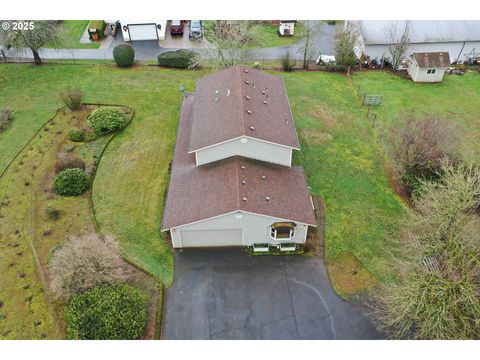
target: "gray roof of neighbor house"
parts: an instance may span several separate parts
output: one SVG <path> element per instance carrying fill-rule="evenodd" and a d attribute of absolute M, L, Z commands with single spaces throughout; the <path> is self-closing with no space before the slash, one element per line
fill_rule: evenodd
<path fill-rule="evenodd" d="M 450 67 L 450 57 L 448 52 L 431 52 L 427 53 L 414 53 L 413 56 L 420 68 L 443 68 Z"/>
<path fill-rule="evenodd" d="M 191 152 L 223 142 L 244 135 L 287 146 L 297 149 L 300 147 L 293 118 L 282 78 L 253 69 L 248 69 L 241 66 L 237 66 L 203 77 L 197 81 L 193 114 L 193 120 L 188 148 L 188 152 Z"/>
<path fill-rule="evenodd" d="M 195 95 L 188 93 L 184 96 L 180 118 L 171 175 L 161 229 L 165 230 L 231 212 L 239 210 L 270 216 L 311 225 L 315 225 L 315 217 L 307 187 L 304 173 L 301 167 L 287 167 L 259 162 L 252 160 L 236 157 L 197 167 L 194 154 L 187 154 L 189 133 L 192 121 Z"/>
<path fill-rule="evenodd" d="M 428 43 L 451 42 L 476 41 L 480 41 L 480 20 L 361 20 L 359 23 L 365 45 L 388 44 L 391 38 L 390 34 L 391 28 L 398 35 L 402 34 L 408 21 L 410 41 L 412 43 Z"/>

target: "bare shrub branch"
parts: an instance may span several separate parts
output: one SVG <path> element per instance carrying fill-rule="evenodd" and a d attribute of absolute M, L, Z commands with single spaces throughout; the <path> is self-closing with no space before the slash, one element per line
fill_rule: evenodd
<path fill-rule="evenodd" d="M 110 285 L 122 280 L 126 280 L 127 274 L 125 265 L 119 254 L 117 241 L 113 237 L 107 236 L 104 241 L 96 234 L 93 233 L 79 237 L 72 237 L 53 254 L 49 268 L 52 278 L 51 284 L 53 293 L 60 298 L 64 299 L 68 299 L 76 293 L 81 292 L 98 285 Z"/>

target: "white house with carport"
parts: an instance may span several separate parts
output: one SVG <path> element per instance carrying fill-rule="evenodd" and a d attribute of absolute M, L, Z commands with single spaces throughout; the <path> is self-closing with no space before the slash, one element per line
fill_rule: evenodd
<path fill-rule="evenodd" d="M 221 145 L 217 145 L 221 156 L 212 156 L 209 161 L 199 165 L 197 152 L 188 151 L 192 144 L 198 144 L 197 135 L 211 140 L 211 134 L 200 130 L 194 122 L 199 121 L 218 137 L 224 137 L 222 144 L 229 142 L 229 135 L 241 140 L 232 129 L 238 129 L 238 122 L 247 130 L 253 121 L 259 122 L 259 135 L 278 124 L 283 131 L 273 130 L 269 143 L 275 144 L 285 138 L 290 139 L 297 138 L 293 120 L 280 111 L 280 104 L 287 100 L 283 85 L 276 77 L 257 70 L 235 67 L 209 76 L 204 79 L 212 86 L 202 86 L 206 81 L 199 80 L 195 94 L 188 93 L 184 96 L 180 118 L 162 226 L 162 231 L 170 231 L 173 247 L 252 246 L 257 250 L 268 250 L 270 245 L 285 250 L 294 250 L 297 245 L 305 243 L 309 226 L 317 226 L 313 204 L 308 189 L 303 169 L 297 166 L 291 166 L 291 155 L 285 154 L 268 155 L 255 153 L 255 140 L 263 144 L 263 140 L 252 136 L 245 142 L 239 141 L 239 150 L 243 146 L 251 150 L 239 152 L 235 150 L 227 157 Z M 276 117 L 262 117 L 254 120 L 248 115 L 244 118 L 235 116 L 236 111 L 245 110 L 242 100 L 250 97 L 252 109 L 278 105 L 279 109 L 271 111 Z M 287 102 L 283 109 L 291 113 Z M 208 118 L 200 119 L 198 111 Z M 283 91 L 274 84 L 282 84 Z M 264 94 L 268 88 L 269 98 Z M 273 162 L 265 160 L 272 156 Z M 286 161 L 277 161 L 277 156 Z M 228 106 L 232 114 L 228 117 Z M 264 104 L 264 98 L 271 102 Z"/>
<path fill-rule="evenodd" d="M 120 20 L 119 22 L 124 41 L 127 42 L 137 41 L 152 40 L 165 40 L 166 34 L 167 20 Z"/>
<path fill-rule="evenodd" d="M 441 82 L 446 71 L 450 66 L 450 58 L 448 53 L 439 52 L 435 53 L 413 53 L 407 71 L 414 82 Z"/>
<path fill-rule="evenodd" d="M 355 32 L 356 38 L 354 49 L 359 59 L 363 53 L 372 59 L 377 58 L 378 60 L 391 57 L 389 46 L 393 39 L 400 39 L 403 32 L 408 27 L 409 45 L 405 55 L 407 60 L 414 53 L 425 53 L 436 52 L 449 53 L 450 62 L 465 61 L 467 57 L 480 55 L 480 20 L 350 20 L 345 22 L 345 27 Z"/>

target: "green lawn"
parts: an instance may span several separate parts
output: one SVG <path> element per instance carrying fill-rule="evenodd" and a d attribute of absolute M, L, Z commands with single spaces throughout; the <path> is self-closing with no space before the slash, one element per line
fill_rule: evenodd
<path fill-rule="evenodd" d="M 402 79 L 389 72 L 357 72 L 352 76 L 354 86 L 360 85 L 369 93 L 384 95 L 384 99 L 381 106 L 373 110 L 378 113 L 378 122 L 382 130 L 382 125 L 388 124 L 412 112 L 418 116 L 437 115 L 457 123 L 463 128 L 462 145 L 462 152 L 468 160 L 479 161 L 480 153 L 480 74 L 471 72 L 462 76 L 452 75 L 445 75 L 443 82 L 431 84 L 414 83 L 410 80 Z"/>
<path fill-rule="evenodd" d="M 295 36 L 281 36 L 279 33 L 279 25 L 276 25 L 267 23 L 263 23 L 259 25 L 259 38 L 262 40 L 257 43 L 246 46 L 248 48 L 266 48 L 280 46 L 286 46 L 291 45 L 298 42 L 302 39 L 303 35 L 303 26 L 300 22 L 295 25 Z M 211 30 L 210 30 L 214 24 L 214 21 L 207 21 L 209 20 L 203 22 L 205 27 L 205 37 L 208 41 L 213 36 L 214 36 Z"/>
<path fill-rule="evenodd" d="M 313 194 L 322 196 L 325 200 L 326 214 L 326 261 L 331 262 L 343 251 L 352 252 L 379 280 L 385 280 L 389 277 L 387 252 L 390 240 L 403 213 L 403 207 L 389 186 L 383 165 L 383 159 L 381 149 L 375 141 L 373 132 L 365 117 L 365 110 L 359 104 L 353 88 L 344 75 L 332 73 L 310 73 L 289 73 L 284 76 L 302 147 L 301 151 L 295 152 L 294 161 L 304 166 L 308 182 Z"/>
<path fill-rule="evenodd" d="M 65 33 L 66 38 L 68 42 L 68 47 L 75 49 L 94 49 L 99 48 L 100 44 L 96 42 L 92 43 L 80 43 L 80 39 L 89 24 L 90 20 L 63 20 L 61 24 L 62 29 Z"/>
<path fill-rule="evenodd" d="M 56 94 L 68 87 L 78 87 L 86 93 L 85 102 L 110 103 L 128 105 L 136 111 L 135 118 L 126 130 L 113 140 L 101 161 L 94 186 L 94 202 L 97 218 L 100 223 L 102 232 L 117 235 L 121 242 L 122 251 L 126 258 L 141 266 L 168 285 L 173 281 L 173 253 L 160 236 L 159 230 L 163 207 L 163 196 L 168 178 L 168 165 L 172 156 L 181 97 L 178 87 L 182 85 L 193 91 L 195 79 L 205 73 L 186 71 L 162 70 L 156 67 L 141 67 L 122 69 L 107 65 L 49 65 L 38 67 L 27 65 L 1 65 L 0 70 L 0 80 L 3 84 L 1 103 L 9 106 L 14 112 L 15 119 L 10 127 L 0 135 L 0 173 L 38 128 L 50 118 L 61 105 Z M 17 89 L 21 84 L 25 85 L 20 93 Z M 3 185 L 0 180 L 0 194 Z"/>

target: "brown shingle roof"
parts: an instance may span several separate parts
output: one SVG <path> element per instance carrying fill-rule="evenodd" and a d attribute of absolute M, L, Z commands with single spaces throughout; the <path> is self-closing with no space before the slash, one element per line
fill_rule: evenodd
<path fill-rule="evenodd" d="M 174 157 L 172 165 L 170 181 L 162 224 L 162 230 L 164 230 L 238 210 L 242 210 L 250 212 L 315 225 L 315 219 L 310 200 L 302 167 L 295 167 L 289 168 L 236 157 L 197 167 L 195 163 L 195 155 L 187 153 L 189 134 L 193 117 L 194 95 L 189 93 L 184 96 L 180 118 Z M 247 202 L 243 202 L 243 197 L 247 197 Z M 267 195 L 271 200 L 266 201 Z M 241 181 L 246 181 L 244 186 Z"/>
<path fill-rule="evenodd" d="M 413 56 L 420 68 L 435 68 L 450 67 L 450 57 L 448 52 L 432 52 L 428 53 L 414 53 Z"/>
<path fill-rule="evenodd" d="M 193 114 L 193 121 L 188 149 L 191 152 L 244 135 L 292 147 L 298 149 L 300 147 L 284 84 L 282 78 L 254 69 L 248 69 L 240 66 L 236 66 L 207 76 L 197 81 Z"/>

